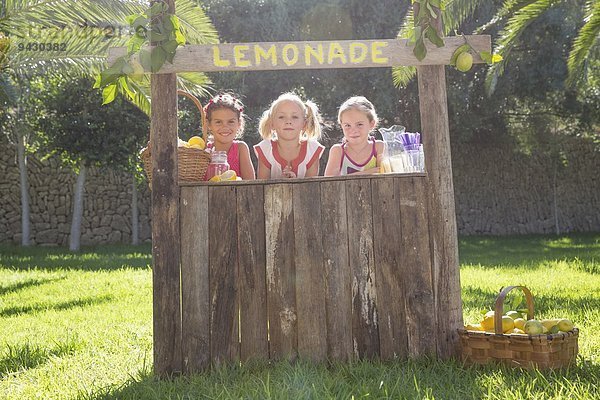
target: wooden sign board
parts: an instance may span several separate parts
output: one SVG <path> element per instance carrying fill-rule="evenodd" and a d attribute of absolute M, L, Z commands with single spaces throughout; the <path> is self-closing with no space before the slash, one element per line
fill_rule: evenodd
<path fill-rule="evenodd" d="M 201 71 L 207 72 L 222 71 L 240 71 L 353 68 L 436 65 L 448 65 L 456 49 L 465 43 L 465 39 L 461 36 L 443 38 L 445 46 L 439 48 L 429 43 L 427 45 L 427 56 L 419 62 L 413 53 L 414 46 L 405 39 L 316 41 L 240 43 L 207 45 L 186 45 L 178 49 L 172 64 L 166 63 L 158 73 L 171 73 Z M 474 63 L 483 63 L 478 53 L 482 51 L 491 52 L 491 37 L 487 35 L 466 36 L 466 40 L 475 50 Z M 113 48 L 109 50 L 108 64 L 112 64 L 119 57 L 126 54 L 126 48 Z"/>

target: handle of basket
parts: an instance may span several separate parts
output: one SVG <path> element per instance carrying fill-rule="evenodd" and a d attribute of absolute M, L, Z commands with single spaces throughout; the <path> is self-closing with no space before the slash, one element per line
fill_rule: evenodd
<path fill-rule="evenodd" d="M 520 289 L 525 295 L 526 303 L 528 311 L 528 320 L 534 318 L 534 308 L 533 297 L 530 291 L 527 287 L 523 286 L 507 286 L 501 290 L 496 299 L 495 306 L 494 318 L 495 332 L 497 334 L 503 334 L 502 328 L 502 316 L 504 315 L 503 308 L 504 301 L 507 295 L 511 290 L 516 289 Z"/>
<path fill-rule="evenodd" d="M 203 107 L 199 100 L 195 96 L 190 93 L 180 89 L 178 89 L 176 94 L 182 95 L 191 99 L 200 112 L 201 116 L 201 121 L 203 137 L 204 141 L 207 143 L 208 139 L 208 135 L 207 122 L 205 112 Z"/>

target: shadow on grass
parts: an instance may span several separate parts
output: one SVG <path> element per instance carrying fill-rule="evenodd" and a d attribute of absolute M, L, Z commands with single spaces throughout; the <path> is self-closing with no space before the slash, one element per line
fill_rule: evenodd
<path fill-rule="evenodd" d="M 46 304 L 42 304 L 29 306 L 22 306 L 8 307 L 0 310 L 0 318 L 32 313 L 43 312 L 52 310 L 57 311 L 61 311 L 79 307 L 87 307 L 108 302 L 113 300 L 113 295 L 102 295 L 104 296 L 88 297 L 50 305 Z"/>
<path fill-rule="evenodd" d="M 504 266 L 517 267 L 532 267 L 549 261 L 578 259 L 587 262 L 600 262 L 600 234 L 596 233 L 588 234 L 571 234 L 567 236 L 533 235 L 495 237 L 491 236 L 463 237 L 459 238 L 459 252 L 461 264 L 480 264 L 486 267 L 496 268 L 499 262 Z"/>
<path fill-rule="evenodd" d="M 600 298 L 592 294 L 588 296 L 573 298 L 567 294 L 561 295 L 538 295 L 532 290 L 534 306 L 534 310 L 536 314 L 545 312 L 548 310 L 559 308 L 567 308 L 571 310 L 600 309 Z M 467 287 L 462 286 L 462 296 L 463 308 L 472 309 L 478 309 L 485 305 L 489 309 L 493 310 L 495 305 L 496 298 L 500 291 L 498 287 L 498 291 L 484 290 L 479 288 Z M 508 311 L 508 302 L 505 302 L 504 312 Z"/>
<path fill-rule="evenodd" d="M 219 368 L 199 374 L 169 379 L 156 379 L 147 371 L 139 372 L 138 376 L 119 386 L 102 388 L 79 394 L 78 398 L 91 400 L 134 399 L 163 399 L 168 398 L 191 399 L 236 399 L 243 398 L 260 399 L 383 398 L 406 399 L 429 398 L 449 399 L 486 398 L 492 391 L 501 398 L 508 394 L 513 398 L 549 398 L 566 393 L 575 394 L 570 398 L 597 398 L 598 392 L 596 385 L 600 370 L 600 366 L 580 360 L 577 366 L 562 370 L 550 371 L 530 371 L 499 366 L 467 367 L 456 361 L 442 361 L 431 359 L 421 359 L 388 362 L 364 361 L 343 364 L 337 363 L 330 367 L 304 362 L 292 364 L 281 362 L 270 364 L 266 362 L 248 366 Z"/>
<path fill-rule="evenodd" d="M 30 279 L 14 283 L 4 286 L 0 286 L 0 296 L 4 295 L 8 293 L 15 292 L 37 286 L 40 286 L 46 283 L 53 282 L 65 279 L 65 277 L 55 277 L 51 278 L 38 278 Z"/>
<path fill-rule="evenodd" d="M 0 246 L 0 268 L 19 270 L 45 270 L 49 271 L 60 270 L 85 270 L 94 271 L 99 270 L 136 269 L 143 269 L 150 268 L 151 262 L 151 244 L 144 244 L 139 246 L 121 245 L 110 245 L 90 247 L 84 247 L 78 252 L 70 252 L 67 248 L 57 247 L 34 247 Z"/>
<path fill-rule="evenodd" d="M 4 353 L 0 355 L 0 379 L 8 375 L 36 367 L 47 362 L 51 358 L 74 354 L 77 350 L 81 348 L 81 343 L 74 338 L 67 338 L 66 341 L 55 343 L 55 346 L 51 348 L 45 348 L 34 344 L 26 343 L 15 345 L 6 344 Z"/>

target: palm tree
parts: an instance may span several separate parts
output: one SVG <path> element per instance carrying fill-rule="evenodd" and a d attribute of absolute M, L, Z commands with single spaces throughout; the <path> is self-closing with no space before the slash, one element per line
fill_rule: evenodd
<path fill-rule="evenodd" d="M 128 37 L 125 22 L 127 16 L 144 12 L 148 2 L 136 0 L 56 0 L 51 2 L 44 0 L 1 0 L 0 17 L 0 102 L 5 113 L 13 115 L 10 121 L 19 121 L 23 119 L 20 115 L 24 92 L 16 89 L 29 81 L 31 77 L 39 75 L 56 75 L 72 77 L 93 76 L 103 67 L 109 47 L 124 46 Z M 217 34 L 209 19 L 193 0 L 177 0 L 177 14 L 186 32 L 187 42 L 194 44 L 217 43 Z M 29 203 L 26 164 L 26 136 L 24 130 L 10 124 L 4 128 L 17 146 L 21 186 L 22 222 L 22 245 L 29 245 Z M 205 95 L 205 88 L 209 81 L 204 74 L 189 73 L 178 76 L 178 82 L 181 87 L 197 95 Z M 149 77 L 132 88 L 133 92 L 123 94 L 149 114 Z M 74 216 L 73 224 L 80 223 L 80 217 Z"/>
<path fill-rule="evenodd" d="M 573 4 L 572 0 L 505 0 L 490 21 L 477 28 L 475 32 L 480 34 L 493 26 L 504 25 L 495 43 L 495 51 L 503 57 L 502 61 L 491 66 L 487 71 L 486 82 L 489 92 L 493 91 L 498 78 L 503 73 L 506 61 L 510 56 L 511 51 L 517 46 L 522 35 L 527 32 L 527 28 L 538 18 L 552 8 Z M 590 60 L 596 59 L 599 48 L 600 28 L 600 3 L 596 0 L 579 0 L 574 6 L 582 8 L 582 25 L 573 41 L 568 59 L 568 71 L 567 84 L 576 85 L 584 84 L 592 78 L 591 72 L 594 66 L 590 64 Z M 444 35 L 459 28 L 464 21 L 473 16 L 479 7 L 490 3 L 482 0 L 455 0 L 449 2 L 442 14 L 444 25 Z M 402 67 L 394 69 L 394 83 L 399 86 L 406 85 L 414 75 L 414 69 Z M 407 15 L 399 33 L 398 37 L 410 37 L 413 32 L 413 17 L 411 9 Z"/>

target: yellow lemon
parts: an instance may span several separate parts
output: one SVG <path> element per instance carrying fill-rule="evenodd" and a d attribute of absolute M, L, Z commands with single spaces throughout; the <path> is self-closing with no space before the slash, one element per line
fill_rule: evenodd
<path fill-rule="evenodd" d="M 467 324 L 466 326 L 465 324 L 465 329 L 469 331 L 482 331 L 484 330 L 480 324 Z"/>
<path fill-rule="evenodd" d="M 198 144 L 189 144 L 189 143 L 184 147 L 192 148 L 200 150 L 204 150 L 204 147 Z"/>
<path fill-rule="evenodd" d="M 524 332 L 530 335 L 538 335 L 543 333 L 544 327 L 540 321 L 536 320 L 533 319 L 526 322 L 524 326 Z"/>
<path fill-rule="evenodd" d="M 514 321 L 511 317 L 507 316 L 502 316 L 502 331 L 505 332 L 512 331 L 514 328 Z"/>
<path fill-rule="evenodd" d="M 235 181 L 237 177 L 236 172 L 233 170 L 227 170 L 220 175 L 222 181 Z"/>
<path fill-rule="evenodd" d="M 561 319 L 557 324 L 559 330 L 565 332 L 566 332 L 570 331 L 574 329 L 574 324 L 568 319 Z"/>
<path fill-rule="evenodd" d="M 481 322 L 480 324 L 483 329 L 487 331 L 493 331 L 494 329 L 494 317 L 485 317 Z"/>
<path fill-rule="evenodd" d="M 514 328 L 511 333 L 514 334 L 525 334 L 525 333 L 522 329 Z"/>
<path fill-rule="evenodd" d="M 553 319 L 545 319 L 541 321 L 540 321 L 545 328 L 549 331 L 551 330 L 553 326 L 557 325 L 558 321 L 559 320 Z"/>
<path fill-rule="evenodd" d="M 198 136 L 193 136 L 188 140 L 188 144 L 191 146 L 197 145 L 200 146 L 200 149 L 204 149 L 206 145 L 204 139 Z"/>
<path fill-rule="evenodd" d="M 214 176 L 208 180 L 210 181 L 208 182 L 219 182 L 221 181 L 221 177 L 220 175 L 216 175 Z"/>
<path fill-rule="evenodd" d="M 522 330 L 523 330 L 524 326 L 526 322 L 525 319 L 522 318 L 518 318 L 514 320 L 515 329 L 516 328 Z"/>

